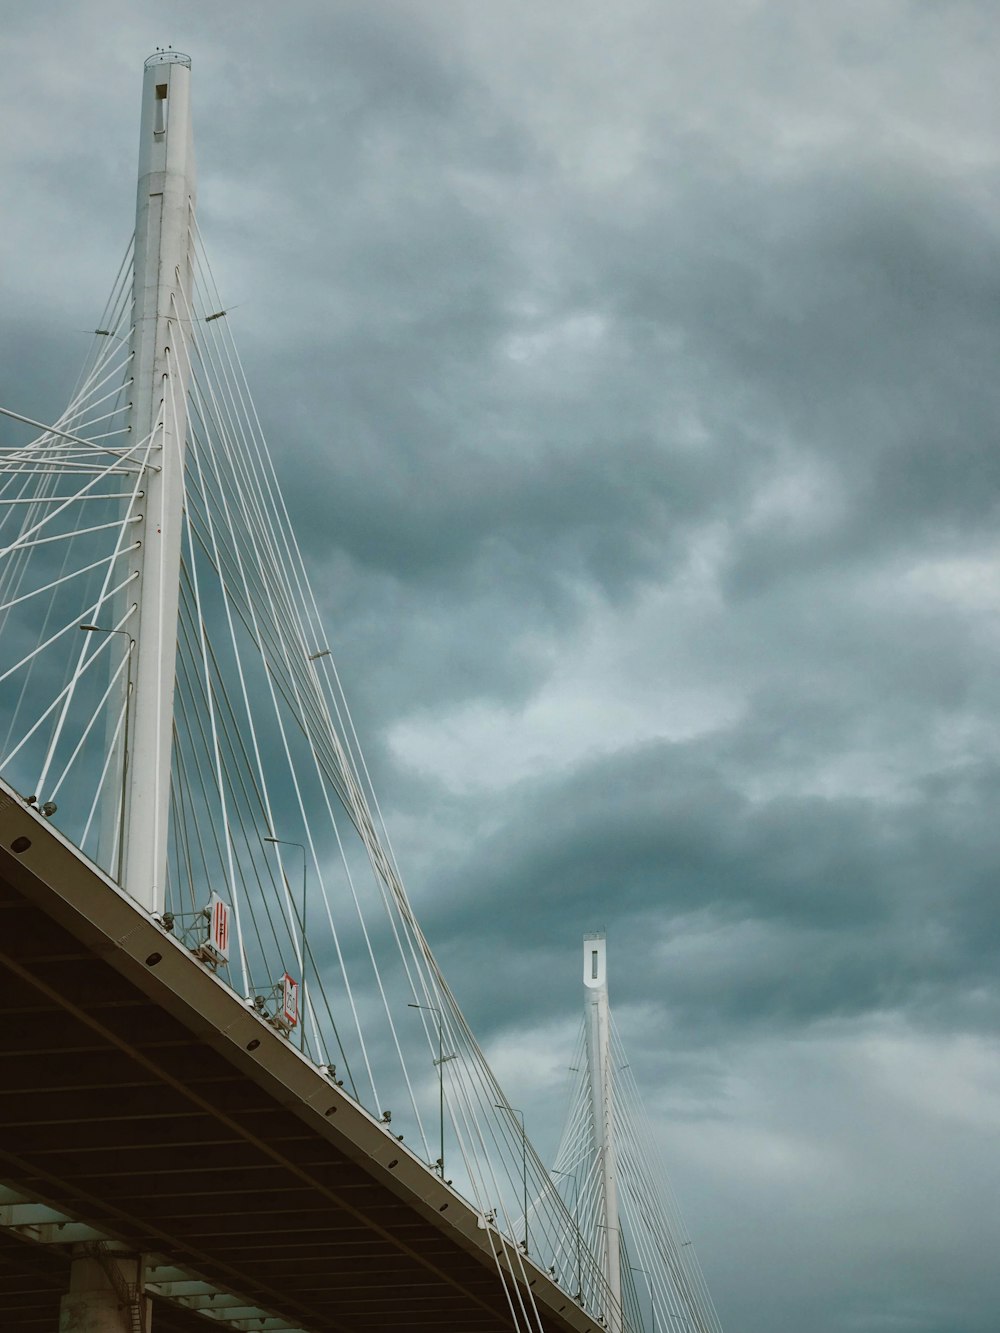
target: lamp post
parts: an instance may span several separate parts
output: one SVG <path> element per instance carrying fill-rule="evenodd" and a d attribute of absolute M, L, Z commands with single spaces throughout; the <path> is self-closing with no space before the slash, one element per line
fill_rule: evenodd
<path fill-rule="evenodd" d="M 656 1322 L 655 1307 L 651 1285 L 650 1276 L 646 1270 L 629 1264 L 630 1272 L 640 1272 L 645 1278 L 650 1301 L 651 1323 L 651 1328 L 650 1333 L 656 1333 Z"/>
<path fill-rule="evenodd" d="M 442 1181 L 445 1175 L 444 1152 L 444 1102 L 443 1079 L 443 1066 L 447 1061 L 455 1059 L 457 1055 L 451 1054 L 445 1056 L 443 1052 L 443 1020 L 442 1013 L 439 1007 L 431 1005 L 424 1005 L 413 1002 L 409 1002 L 407 1007 L 434 1012 L 437 1016 L 438 1036 L 438 1057 L 433 1063 L 438 1067 L 439 1077 L 439 1113 L 440 1135 L 440 1153 L 438 1164 Z"/>
<path fill-rule="evenodd" d="M 80 628 L 83 632 L 121 635 L 127 638 L 128 642 L 126 662 L 126 694 L 125 698 L 121 796 L 119 820 L 117 857 L 117 882 L 122 886 L 126 799 L 128 778 L 129 756 L 129 735 L 130 703 L 132 688 L 132 651 L 136 643 L 127 630 L 81 623 Z"/>
<path fill-rule="evenodd" d="M 305 845 L 295 841 L 266 836 L 261 841 L 275 845 L 289 845 L 297 847 L 302 853 L 303 862 L 302 873 L 302 908 L 300 925 L 302 980 L 301 978 L 302 1000 L 302 1009 L 300 1031 L 300 1048 L 304 1053 L 305 1047 L 306 1007 L 307 990 L 306 985 L 307 953 L 307 934 L 306 921 L 307 899 L 307 854 Z"/>
<path fill-rule="evenodd" d="M 524 1249 L 526 1256 L 529 1251 L 528 1198 L 526 1158 L 526 1137 L 524 1111 L 505 1104 L 494 1104 L 495 1108 L 508 1111 L 520 1117 L 522 1145 L 522 1175 L 524 1222 Z"/>
<path fill-rule="evenodd" d="M 570 1177 L 574 1186 L 573 1209 L 573 1217 L 575 1226 L 576 1238 L 577 1278 L 578 1277 L 576 1297 L 578 1301 L 583 1301 L 582 1282 L 582 1259 L 581 1246 L 582 1240 L 580 1231 L 579 1210 L 579 1182 L 576 1173 L 552 1168 L 552 1174 Z"/>

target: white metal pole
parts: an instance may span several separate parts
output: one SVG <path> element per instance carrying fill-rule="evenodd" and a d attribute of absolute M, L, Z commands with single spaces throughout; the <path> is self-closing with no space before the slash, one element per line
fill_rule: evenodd
<path fill-rule="evenodd" d="M 125 797 L 123 887 L 149 910 L 163 910 L 165 894 L 172 730 L 184 484 L 188 368 L 180 334 L 180 320 L 191 299 L 195 180 L 190 103 L 190 59 L 167 51 L 146 60 L 143 84 L 134 256 L 134 313 L 131 442 L 153 439 L 138 512 L 142 515 L 134 599 L 138 611 L 128 625 L 136 644 L 128 752 L 130 759 Z"/>
<path fill-rule="evenodd" d="M 622 1333 L 622 1292 L 620 1246 L 621 1237 L 617 1182 L 617 1163 L 615 1141 L 615 1114 L 610 1057 L 610 1024 L 606 961 L 606 941 L 603 934 L 585 935 L 583 951 L 588 1072 L 590 1084 L 595 1148 L 599 1158 L 602 1202 L 603 1266 L 612 1299 L 612 1308 L 606 1312 L 610 1333 Z"/>

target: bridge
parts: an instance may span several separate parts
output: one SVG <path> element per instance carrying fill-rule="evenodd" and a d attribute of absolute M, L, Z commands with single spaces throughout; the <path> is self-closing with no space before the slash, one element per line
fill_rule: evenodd
<path fill-rule="evenodd" d="M 226 1328 L 274 1333 L 422 1329 L 720 1333 L 718 1318 L 663 1176 L 610 1012 L 604 937 L 585 939 L 579 1071 L 557 1160 L 549 1170 L 532 1147 L 521 1112 L 509 1104 L 441 972 L 407 897 L 268 448 L 196 223 L 190 59 L 167 50 L 144 66 L 135 226 L 77 386 L 57 421 L 37 422 L 5 404 L 0 413 L 25 439 L 0 446 L 0 715 L 5 733 L 0 765 L 0 1297 L 6 1329 L 119 1333 Z"/>

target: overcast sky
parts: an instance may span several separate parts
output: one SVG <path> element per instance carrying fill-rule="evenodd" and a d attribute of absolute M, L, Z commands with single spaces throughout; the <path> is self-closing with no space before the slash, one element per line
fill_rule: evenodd
<path fill-rule="evenodd" d="M 193 55 L 200 221 L 311 568 L 413 900 L 452 985 L 542 1149 L 552 1144 L 579 1005 L 579 936 L 608 928 L 613 1002 L 727 1333 L 996 1333 L 1000 1315 L 1000 1072 L 997 880 L 1000 861 L 1000 137 L 1000 8 L 995 0 L 284 0 L 279 6 L 217 0 L 2 0 L 0 38 L 0 403 L 51 420 L 67 396 L 131 230 L 142 58 L 168 43 Z"/>

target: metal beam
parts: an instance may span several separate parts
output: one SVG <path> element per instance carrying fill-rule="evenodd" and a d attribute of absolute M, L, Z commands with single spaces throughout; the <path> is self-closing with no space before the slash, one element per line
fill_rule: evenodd
<path fill-rule="evenodd" d="M 155 1255 L 144 1262 L 144 1279 L 137 1284 L 145 1292 L 180 1308 L 211 1316 L 213 1322 L 222 1328 L 268 1330 L 278 1333 L 307 1333 L 300 1324 L 291 1322 L 241 1295 L 212 1283 L 182 1267 L 165 1263 Z M 11 1186 L 0 1184 L 0 1228 L 26 1242 L 37 1245 L 66 1247 L 85 1263 L 94 1264 L 99 1250 L 105 1262 L 117 1262 L 116 1250 L 121 1244 L 106 1232 L 83 1223 Z M 90 1281 L 74 1299 L 88 1308 L 107 1305 L 102 1295 L 103 1283 Z"/>

